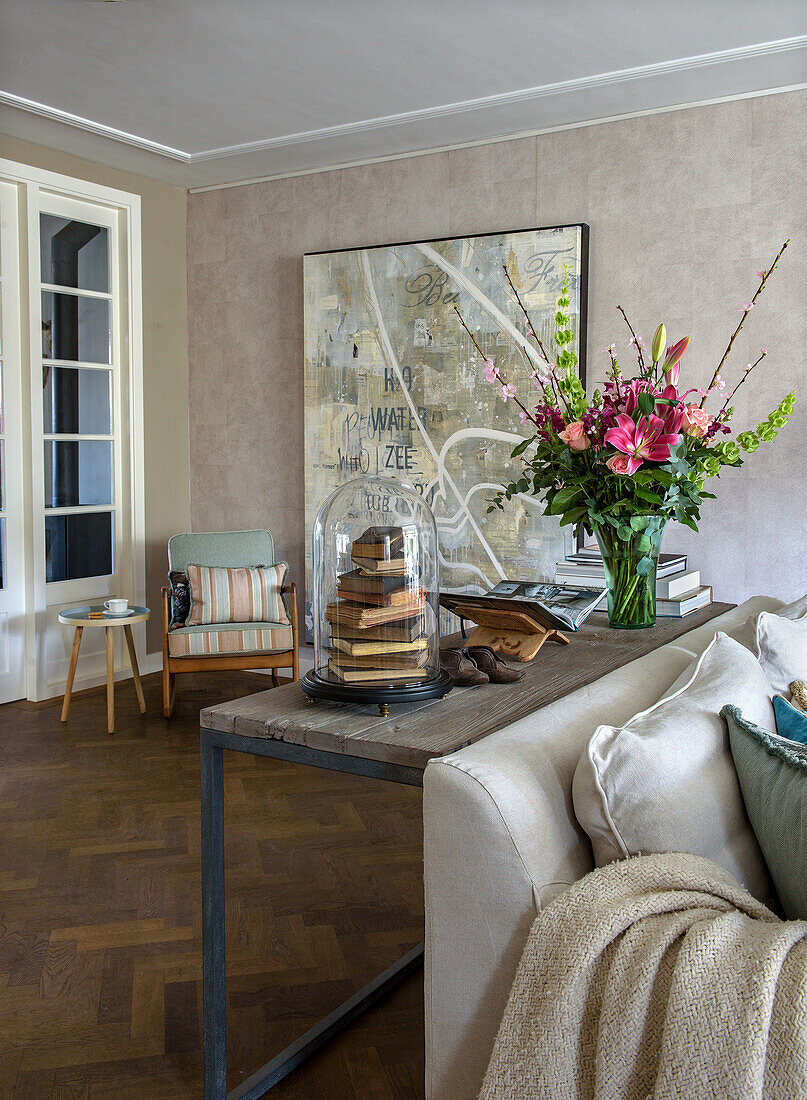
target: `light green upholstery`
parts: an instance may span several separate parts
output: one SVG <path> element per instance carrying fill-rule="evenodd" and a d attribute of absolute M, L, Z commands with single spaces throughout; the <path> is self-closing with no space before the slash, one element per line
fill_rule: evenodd
<path fill-rule="evenodd" d="M 236 568 L 262 565 L 267 566 L 275 564 L 272 534 L 264 530 L 193 533 L 177 534 L 170 538 L 168 544 L 169 570 L 186 572 L 188 564 Z"/>
<path fill-rule="evenodd" d="M 266 630 L 283 628 L 286 624 L 275 622 L 246 622 L 244 623 L 221 623 L 186 626 L 177 628 L 170 633 L 174 635 L 214 632 L 230 632 L 242 630 Z"/>
<path fill-rule="evenodd" d="M 170 630 L 170 595 L 166 588 L 163 607 L 166 628 L 163 634 L 163 715 L 171 718 L 174 706 L 176 676 L 186 671 L 198 671 L 206 664 L 212 669 L 272 669 L 273 682 L 277 684 L 277 669 L 290 667 L 293 679 L 298 679 L 296 608 L 285 595 L 281 595 L 290 623 L 264 622 L 202 624 Z M 184 533 L 170 537 L 168 544 L 169 571 L 187 573 L 189 565 L 237 569 L 285 564 L 287 577 L 288 564 L 276 562 L 273 539 L 267 530 Z"/>
<path fill-rule="evenodd" d="M 265 530 L 249 530 L 247 531 L 184 533 L 172 536 L 168 542 L 169 571 L 187 572 L 188 564 L 229 568 L 244 568 L 275 565 L 274 550 L 272 534 Z M 253 624 L 253 629 L 273 629 L 282 624 Z M 190 629 L 206 630 L 219 628 L 219 623 L 210 625 Z M 288 602 L 285 596 L 281 596 L 288 615 Z M 220 624 L 225 629 L 233 630 L 232 624 Z"/>
<path fill-rule="evenodd" d="M 169 655 L 176 657 L 245 654 L 250 653 L 287 653 L 294 645 L 292 626 L 275 623 L 238 623 L 201 625 L 176 629 L 168 635 Z"/>

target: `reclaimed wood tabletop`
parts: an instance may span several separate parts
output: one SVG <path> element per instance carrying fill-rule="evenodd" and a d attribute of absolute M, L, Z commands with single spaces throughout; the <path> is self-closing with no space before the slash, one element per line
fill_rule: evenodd
<path fill-rule="evenodd" d="M 523 679 L 511 684 L 491 684 L 467 688 L 454 688 L 446 698 L 392 705 L 388 718 L 379 717 L 376 706 L 311 701 L 296 682 L 201 710 L 200 726 L 247 737 L 276 739 L 324 751 L 424 768 L 430 759 L 451 753 L 539 709 L 674 640 L 729 610 L 733 604 L 714 603 L 683 618 L 661 618 L 654 628 L 639 630 L 610 630 L 605 613 L 593 613 L 576 633 L 569 634 L 571 645 L 546 645 L 527 667 Z M 442 640 L 442 645 L 463 644 L 460 634 Z"/>

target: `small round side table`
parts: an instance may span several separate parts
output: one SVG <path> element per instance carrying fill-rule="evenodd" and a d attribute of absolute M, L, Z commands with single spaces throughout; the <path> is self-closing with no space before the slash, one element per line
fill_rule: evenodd
<path fill-rule="evenodd" d="M 74 625 L 75 631 L 61 716 L 62 723 L 67 720 L 82 635 L 85 627 L 103 627 L 106 633 L 107 709 L 108 734 L 114 734 L 114 629 L 123 627 L 133 675 L 135 688 L 141 713 L 145 713 L 146 709 L 131 626 L 149 620 L 150 611 L 147 607 L 131 605 L 129 615 L 113 615 L 101 605 L 86 605 L 65 610 L 59 614 L 58 621 L 65 625 Z M 96 614 L 101 613 L 101 618 L 89 617 L 91 613 Z"/>

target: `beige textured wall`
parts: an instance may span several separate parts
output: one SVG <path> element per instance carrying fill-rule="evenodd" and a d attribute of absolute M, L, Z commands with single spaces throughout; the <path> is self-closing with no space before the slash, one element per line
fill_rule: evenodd
<path fill-rule="evenodd" d="M 744 469 L 723 474 L 716 499 L 704 508 L 701 535 L 671 528 L 665 548 L 688 551 L 719 599 L 738 601 L 760 591 L 791 599 L 807 590 L 804 456 L 807 451 L 807 125 L 807 92 L 800 91 L 610 123 L 485 146 L 191 195 L 188 205 L 192 523 L 195 530 L 267 526 L 275 533 L 279 556 L 288 558 L 298 581 L 303 576 L 303 252 L 582 221 L 591 225 L 589 379 L 591 388 L 602 379 L 607 360 L 601 349 L 616 340 L 627 365 L 627 332 L 614 307 L 622 303 L 647 341 L 661 318 L 672 336 L 692 334 L 687 363 L 693 385 L 706 385 L 739 316 L 735 308 L 755 290 L 755 271 L 768 264 L 787 235 L 794 239 L 781 269 L 738 339 L 726 376 L 734 379 L 761 345 L 771 356 L 739 395 L 737 426 L 754 425 L 790 388 L 801 387 L 802 397 L 794 419 L 778 441 L 750 457 Z"/>
<path fill-rule="evenodd" d="M 187 308 L 186 261 L 186 191 L 33 144 L 0 135 L 0 157 L 141 195 L 143 303 L 144 415 L 145 433 L 146 599 L 155 613 L 147 626 L 148 652 L 160 650 L 159 591 L 167 571 L 167 538 L 190 527 L 189 490 Z"/>

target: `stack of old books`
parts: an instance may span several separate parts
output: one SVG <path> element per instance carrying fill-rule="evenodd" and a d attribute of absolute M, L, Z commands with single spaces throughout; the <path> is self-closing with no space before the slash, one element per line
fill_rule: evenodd
<path fill-rule="evenodd" d="M 352 569 L 339 576 L 337 590 L 338 601 L 328 604 L 324 615 L 332 630 L 329 669 L 337 678 L 347 683 L 395 681 L 418 679 L 428 660 L 428 608 L 424 591 L 420 588 L 411 540 L 403 527 L 369 527 L 351 546 Z"/>

